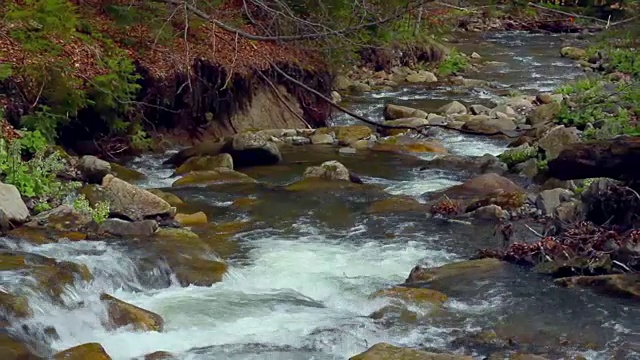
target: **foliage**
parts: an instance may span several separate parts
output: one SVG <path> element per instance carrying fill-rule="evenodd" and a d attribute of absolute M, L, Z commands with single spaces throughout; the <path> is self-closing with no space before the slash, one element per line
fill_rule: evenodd
<path fill-rule="evenodd" d="M 66 123 L 67 119 L 65 116 L 54 113 L 49 106 L 40 105 L 36 111 L 28 115 L 23 116 L 21 119 L 21 125 L 34 133 L 38 133 L 49 143 L 53 143 L 57 136 L 57 130 L 61 124 Z"/>
<path fill-rule="evenodd" d="M 535 146 L 522 146 L 516 148 L 507 150 L 498 156 L 501 161 L 510 166 L 521 163 L 532 158 L 536 157 L 538 153 L 538 148 Z"/>
<path fill-rule="evenodd" d="M 469 67 L 469 62 L 465 55 L 455 49 L 450 51 L 446 58 L 439 64 L 438 69 L 438 74 L 441 76 L 448 76 L 453 74 L 457 74 L 463 71 Z"/>
<path fill-rule="evenodd" d="M 46 138 L 40 133 L 37 129 L 36 131 L 20 131 L 21 138 L 19 142 L 21 146 L 21 153 L 27 153 L 27 155 L 33 155 L 45 151 L 47 147 L 48 142 Z"/>
<path fill-rule="evenodd" d="M 67 195 L 80 184 L 76 183 L 64 183 L 57 178 L 57 174 L 64 169 L 65 164 L 59 152 L 53 152 L 47 155 L 42 147 L 41 136 L 27 133 L 22 139 L 16 139 L 9 143 L 5 139 L 0 139 L 0 171 L 4 176 L 3 181 L 16 186 L 22 196 L 33 198 L 37 204 L 42 204 L 38 209 L 42 210 L 46 209 L 46 203 L 52 199 L 61 199 Z M 21 153 L 23 148 L 38 150 L 29 161 L 24 161 Z"/>
<path fill-rule="evenodd" d="M 106 201 L 97 202 L 93 208 L 90 204 L 86 198 L 84 194 L 81 194 L 74 200 L 73 205 L 74 209 L 86 215 L 90 216 L 96 223 L 100 224 L 106 220 L 109 216 L 110 212 L 110 204 Z"/>
<path fill-rule="evenodd" d="M 0 63 L 0 82 L 1 82 L 7 79 L 12 76 L 13 72 L 11 65 L 9 64 L 2 63 L 1 65 Z"/>

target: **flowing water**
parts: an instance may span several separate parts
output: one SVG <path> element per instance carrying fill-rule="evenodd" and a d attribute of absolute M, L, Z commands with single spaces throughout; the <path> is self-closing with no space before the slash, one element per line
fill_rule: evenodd
<path fill-rule="evenodd" d="M 499 246 L 487 227 L 444 222 L 413 213 L 379 216 L 366 214 L 367 205 L 382 195 L 377 191 L 290 192 L 273 186 L 297 181 L 306 166 L 336 158 L 368 182 L 381 186 L 389 193 L 415 196 L 454 185 L 467 178 L 466 174 L 435 169 L 418 171 L 425 159 L 398 155 L 361 153 L 340 156 L 332 149 L 309 146 L 283 150 L 284 164 L 272 167 L 249 169 L 245 172 L 266 185 L 187 188 L 174 191 L 192 207 L 204 210 L 214 222 L 250 220 L 252 229 L 237 234 L 232 240 L 234 250 L 209 255 L 223 257 L 231 266 L 223 281 L 210 287 L 181 287 L 166 266 L 142 266 L 140 251 L 133 251 L 125 241 L 61 241 L 53 244 L 33 245 L 19 239 L 2 239 L 1 246 L 87 265 L 96 279 L 65 289 L 65 307 L 29 290 L 29 277 L 22 273 L 0 271 L 0 284 L 7 289 L 28 294 L 35 315 L 26 321 L 13 323 L 10 331 L 39 333 L 43 351 L 63 349 L 88 342 L 100 342 L 113 359 L 133 359 L 158 350 L 168 351 L 183 359 L 346 359 L 378 342 L 470 353 L 480 359 L 494 351 L 486 345 L 455 340 L 487 328 L 520 339 L 522 351 L 548 354 L 551 359 L 579 353 L 590 359 L 640 359 L 640 309 L 629 301 L 608 298 L 584 291 L 554 287 L 550 280 L 512 266 L 486 279 L 446 285 L 441 290 L 450 296 L 443 316 L 423 316 L 414 321 L 374 320 L 369 315 L 388 304 L 384 298 L 371 299 L 371 293 L 404 281 L 414 264 L 436 266 L 467 258 L 478 248 Z M 352 108 L 375 119 L 381 118 L 381 106 L 388 101 L 429 110 L 451 100 L 491 104 L 504 89 L 517 89 L 529 94 L 548 90 L 581 73 L 571 62 L 558 58 L 557 51 L 564 39 L 558 36 L 510 33 L 469 40 L 460 45 L 466 51 L 479 51 L 486 59 L 498 62 L 476 76 L 496 83 L 491 89 L 466 89 L 454 92 L 449 88 L 409 87 L 390 92 L 368 94 L 353 100 Z M 165 332 L 136 332 L 128 328 L 108 330 L 101 325 L 107 313 L 98 297 L 103 292 L 161 315 L 165 320 Z M 474 155 L 499 154 L 505 147 L 503 142 L 451 133 L 438 134 L 452 153 Z M 172 170 L 160 165 L 165 156 L 145 156 L 130 163 L 150 176 L 144 187 L 170 186 Z M 234 199 L 248 196 L 261 201 L 250 211 L 236 210 L 229 206 Z M 43 335 L 45 327 L 55 326 L 57 337 Z M 336 123 L 346 123 L 346 118 L 338 117 Z"/>

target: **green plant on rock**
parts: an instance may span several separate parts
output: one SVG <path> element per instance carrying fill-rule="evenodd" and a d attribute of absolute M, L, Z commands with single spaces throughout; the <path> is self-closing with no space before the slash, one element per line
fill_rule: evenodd
<path fill-rule="evenodd" d="M 39 141 L 34 142 L 37 136 L 28 135 L 26 148 L 31 149 L 39 148 L 30 160 L 25 161 L 22 156 L 22 150 L 26 147 L 22 143 L 22 138 L 9 142 L 0 138 L 0 173 L 4 176 L 3 182 L 16 186 L 22 196 L 31 198 L 44 209 L 50 201 L 54 200 L 59 202 L 80 185 L 76 182 L 63 182 L 56 177 L 65 167 L 65 163 L 57 150 L 45 156 L 45 150 L 40 146 Z"/>
<path fill-rule="evenodd" d="M 546 172 L 548 169 L 548 160 L 544 159 L 545 160 L 538 160 L 536 163 L 537 167 L 540 172 Z"/>
<path fill-rule="evenodd" d="M 510 167 L 517 164 L 521 163 L 537 156 L 538 150 L 537 146 L 524 146 L 519 148 L 510 149 L 504 152 L 498 156 L 499 159 Z"/>
<path fill-rule="evenodd" d="M 465 55 L 455 49 L 453 49 L 438 66 L 438 74 L 441 76 L 447 76 L 459 73 L 465 70 L 469 67 L 469 62 Z"/>
<path fill-rule="evenodd" d="M 86 198 L 84 194 L 81 194 L 74 200 L 73 205 L 74 209 L 81 213 L 91 217 L 96 223 L 100 224 L 106 220 L 109 216 L 110 212 L 110 206 L 109 202 L 105 201 L 101 201 L 96 203 L 94 207 L 91 207 L 90 202 Z"/>

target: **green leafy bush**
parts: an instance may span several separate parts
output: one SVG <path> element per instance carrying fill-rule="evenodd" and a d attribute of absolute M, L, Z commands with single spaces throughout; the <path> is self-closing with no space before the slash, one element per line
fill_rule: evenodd
<path fill-rule="evenodd" d="M 439 64 L 438 69 L 438 74 L 441 76 L 447 76 L 459 73 L 463 71 L 469 67 L 469 62 L 465 55 L 454 49 L 450 51 L 446 58 Z"/>
<path fill-rule="evenodd" d="M 86 198 L 84 194 L 80 194 L 74 201 L 73 205 L 74 209 L 78 211 L 91 217 L 95 222 L 99 224 L 105 221 L 109 216 L 110 210 L 110 206 L 109 202 L 103 201 L 96 203 L 95 207 L 91 207 L 90 203 Z"/>

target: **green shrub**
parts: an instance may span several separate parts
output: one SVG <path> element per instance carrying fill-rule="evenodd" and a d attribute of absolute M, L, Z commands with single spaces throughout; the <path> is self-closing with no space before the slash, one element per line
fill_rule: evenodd
<path fill-rule="evenodd" d="M 90 203 L 86 198 L 84 194 L 81 194 L 74 200 L 73 205 L 74 209 L 82 213 L 91 217 L 96 223 L 100 224 L 106 220 L 109 216 L 110 210 L 110 204 L 106 201 L 102 201 L 95 204 L 95 207 L 91 207 Z"/>
<path fill-rule="evenodd" d="M 448 76 L 453 74 L 457 74 L 465 70 L 469 67 L 469 62 L 465 55 L 454 49 L 450 51 L 450 52 L 443 61 L 439 64 L 438 69 L 438 74 L 441 76 Z"/>

